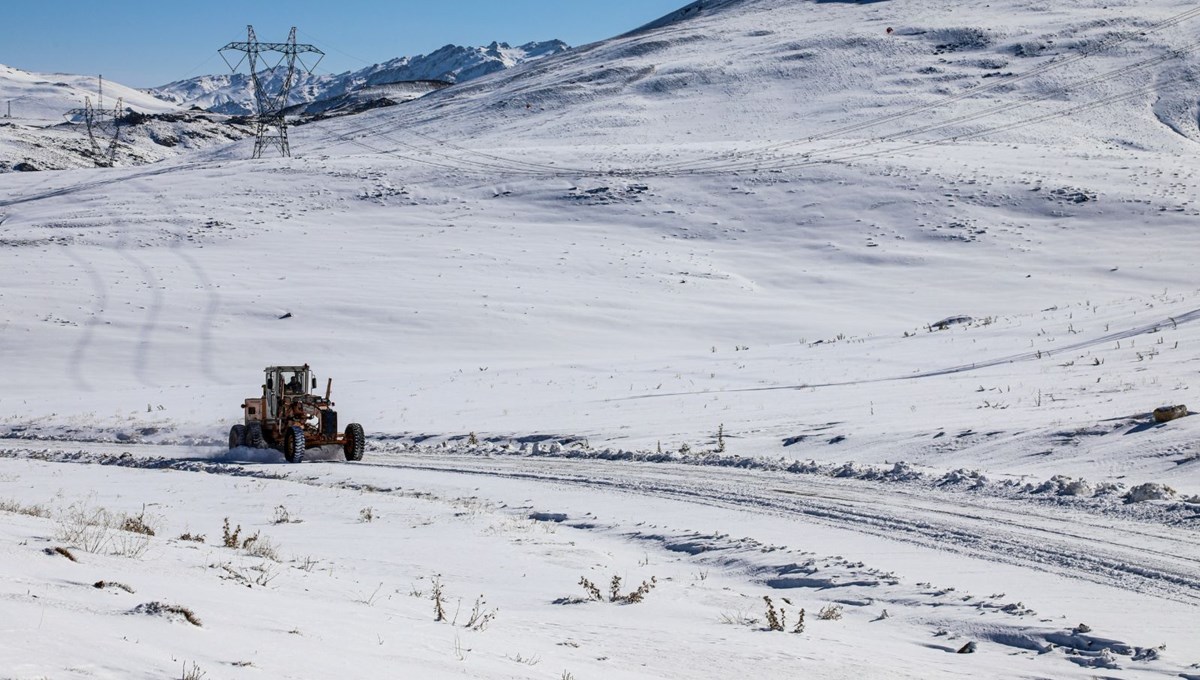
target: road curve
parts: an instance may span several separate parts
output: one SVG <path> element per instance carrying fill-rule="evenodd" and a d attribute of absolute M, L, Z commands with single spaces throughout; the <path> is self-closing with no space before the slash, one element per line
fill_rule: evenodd
<path fill-rule="evenodd" d="M 1053 509 L 1025 501 L 912 488 L 878 482 L 780 474 L 768 471 L 619 461 L 380 452 L 363 465 L 497 477 L 584 487 L 782 516 L 911 543 L 946 552 L 1053 573 L 1200 607 L 1200 531 L 1096 514 L 1069 507 Z"/>

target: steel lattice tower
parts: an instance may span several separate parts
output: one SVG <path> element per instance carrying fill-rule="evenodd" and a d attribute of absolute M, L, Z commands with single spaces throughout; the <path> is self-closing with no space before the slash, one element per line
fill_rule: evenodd
<path fill-rule="evenodd" d="M 91 97 L 84 97 L 84 107 L 73 109 L 64 114 L 69 123 L 76 124 L 82 121 L 86 127 L 93 153 L 94 161 L 98 167 L 112 167 L 115 163 L 116 152 L 119 146 L 119 136 L 121 119 L 124 115 L 122 98 L 118 98 L 115 107 L 109 111 L 104 108 L 102 75 L 99 77 L 97 106 L 93 107 Z"/>
<path fill-rule="evenodd" d="M 252 25 L 247 27 L 248 40 L 244 42 L 231 42 L 218 51 L 235 73 L 243 62 L 247 61 L 254 90 L 256 109 L 255 121 L 257 132 L 253 158 L 261 158 L 264 148 L 277 147 L 283 157 L 290 157 L 290 150 L 284 113 L 295 78 L 297 61 L 306 71 L 311 72 L 323 57 L 324 53 L 313 45 L 296 43 L 296 28 L 292 26 L 287 42 L 281 43 L 258 42 Z M 236 64 L 231 64 L 224 54 L 230 50 L 244 53 Z M 315 54 L 318 58 L 311 68 L 306 65 L 300 55 Z M 277 60 L 266 57 L 268 53 L 277 55 Z"/>

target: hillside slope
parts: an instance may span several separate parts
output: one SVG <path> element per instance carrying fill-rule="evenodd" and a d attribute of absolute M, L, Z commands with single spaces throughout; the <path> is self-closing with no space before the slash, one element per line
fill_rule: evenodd
<path fill-rule="evenodd" d="M 167 422 L 175 436 L 219 435 L 264 364 L 308 361 L 345 384 L 341 402 L 374 432 L 447 436 L 475 431 L 506 437 L 541 432 L 637 450 L 706 446 L 721 426 L 738 437 L 738 455 L 845 462 L 917 460 L 935 467 L 978 467 L 1000 473 L 1164 480 L 1200 492 L 1183 424 L 1123 437 L 1149 409 L 1186 397 L 1197 330 L 1187 322 L 1195 308 L 1196 175 L 1183 154 L 1196 143 L 1162 122 L 1161 110 L 1184 107 L 1186 92 L 1156 85 L 1192 68 L 1191 52 L 1082 86 L 1079 70 L 1102 75 L 1179 49 L 1197 14 L 1181 4 L 1137 3 L 1109 10 L 1102 19 L 1083 1 L 1044 12 L 1016 3 L 983 5 L 744 2 L 709 4 L 676 20 L 436 92 L 412 104 L 298 128 L 292 136 L 296 159 L 251 161 L 243 144 L 146 170 L 9 180 L 9 198 L 0 202 L 6 241 L 4 351 L 14 358 L 16 391 L 0 396 L 17 425 L 48 433 L 77 417 L 83 430 L 118 428 L 102 411 Z M 944 130 L 878 140 L 897 126 L 934 123 Z M 1105 101 L 1105 93 L 1140 84 L 1153 90 L 1125 101 Z M 1105 104 L 1069 117 L 1037 121 L 1038 115 L 1099 101 Z M 955 122 L 959 117 L 1008 105 L 988 121 Z M 976 138 L 971 132 L 1031 120 L 1037 123 Z M 936 321 L 962 316 L 971 320 L 935 334 Z M 1118 433 L 1111 437 L 1059 436 L 1063 431 Z M 1115 35 L 1116 45 L 1068 62 Z M 983 91 L 1010 71 L 1021 80 Z M 1030 446 L 1053 455 L 1026 458 Z M 981 96 L 955 98 L 972 85 Z"/>
<path fill-rule="evenodd" d="M 57 124 L 63 122 L 65 113 L 70 110 L 83 107 L 85 98 L 90 98 L 94 107 L 100 105 L 100 85 L 97 76 L 35 73 L 0 64 L 0 101 L 11 102 L 11 115 L 14 120 L 30 123 Z M 178 107 L 151 94 L 110 81 L 103 81 L 103 107 L 110 109 L 121 99 L 125 107 L 141 113 L 163 113 L 177 111 Z M 6 115 L 9 109 L 5 107 L 0 116 Z"/>
<path fill-rule="evenodd" d="M 359 674 L 396 677 L 723 678 L 784 672 L 811 678 L 1191 679 L 1200 663 L 1193 632 L 1200 599 L 1200 427 L 1194 389 L 1200 374 L 1200 217 L 1194 74 L 1200 9 L 1181 2 L 842 2 L 702 0 L 630 33 L 436 91 L 412 102 L 293 128 L 293 157 L 250 160 L 250 140 L 200 150 L 146 167 L 0 175 L 0 541 L 9 546 L 0 603 L 14 642 L 0 651 L 0 666 L 23 678 L 330 677 L 354 660 Z M 348 464 L 341 449 L 307 450 L 300 466 L 273 450 L 226 446 L 244 399 L 262 394 L 263 366 L 305 363 L 331 384 L 339 421 L 366 427 L 366 458 Z M 1185 417 L 1156 423 L 1151 409 L 1180 404 Z"/>
<path fill-rule="evenodd" d="M 990 139 L 1036 143 L 1098 142 L 1106 146 L 1176 151 L 1197 140 L 1197 97 L 1188 82 L 1197 75 L 1196 22 L 1187 3 L 1133 3 L 1100 11 L 1087 0 L 1059 3 L 1049 10 L 1023 3 L 956 3 L 952 8 L 936 2 L 877 3 L 795 2 L 780 0 L 731 0 L 697 3 L 641 30 L 482 79 L 431 98 L 425 105 L 428 117 L 406 116 L 403 125 L 450 118 L 476 134 L 528 135 L 530 139 L 578 138 L 586 128 L 588 140 L 616 143 L 774 140 L 798 140 L 880 120 L 925 105 L 921 113 L 831 136 L 835 139 L 867 139 L 914 130 L 936 121 L 948 124 L 936 132 L 913 132 L 905 138 L 948 138 L 1057 111 L 1067 104 L 1112 99 L 1132 91 L 1137 95 L 1044 125 L 1015 130 Z M 971 121 L 950 122 L 1000 104 L 1020 106 Z"/>

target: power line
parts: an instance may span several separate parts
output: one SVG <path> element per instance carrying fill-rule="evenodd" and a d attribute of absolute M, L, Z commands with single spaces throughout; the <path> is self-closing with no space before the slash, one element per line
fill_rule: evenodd
<path fill-rule="evenodd" d="M 264 149 L 269 146 L 276 147 L 285 158 L 291 156 L 284 113 L 295 77 L 296 62 L 311 72 L 301 58 L 301 54 L 316 54 L 319 62 L 325 53 L 313 45 L 296 43 L 296 28 L 292 27 L 286 43 L 266 43 L 258 41 L 252 25 L 247 27 L 248 39 L 244 42 L 230 42 L 218 51 L 233 72 L 247 60 L 255 95 L 257 131 L 253 159 L 261 158 Z M 245 53 L 234 66 L 225 56 L 225 52 L 240 52 Z M 273 66 L 265 55 L 270 53 L 278 55 Z M 259 60 L 268 65 L 260 73 Z"/>
<path fill-rule="evenodd" d="M 116 153 L 119 144 L 120 124 L 123 113 L 123 98 L 118 98 L 113 109 L 109 110 L 104 108 L 103 99 L 103 80 L 102 75 L 98 77 L 97 105 L 93 107 L 90 95 L 84 97 L 84 107 L 69 110 L 64 115 L 69 123 L 77 125 L 81 122 L 85 125 L 92 150 L 93 160 L 97 167 L 111 167 L 115 165 Z"/>

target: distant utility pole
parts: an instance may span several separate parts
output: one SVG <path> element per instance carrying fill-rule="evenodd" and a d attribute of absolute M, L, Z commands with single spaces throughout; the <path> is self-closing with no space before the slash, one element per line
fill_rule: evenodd
<path fill-rule="evenodd" d="M 218 51 L 232 71 L 236 72 L 243 62 L 247 60 L 255 95 L 257 132 L 253 158 L 261 158 L 264 148 L 270 146 L 278 148 L 282 156 L 290 158 L 290 150 L 284 113 L 294 81 L 297 61 L 310 74 L 325 54 L 313 45 L 296 43 L 296 28 L 292 27 L 286 43 L 259 43 L 252 25 L 247 27 L 248 40 L 244 42 L 231 42 Z M 315 54 L 318 58 L 310 69 L 300 57 L 301 54 Z M 244 53 L 236 64 L 231 64 L 225 53 L 235 51 Z M 278 58 L 264 57 L 268 53 L 274 53 Z M 260 59 L 264 65 L 260 73 Z"/>
<path fill-rule="evenodd" d="M 110 110 L 104 109 L 103 98 L 103 82 L 101 74 L 98 78 L 98 93 L 97 106 L 93 107 L 91 98 L 85 96 L 84 107 L 73 109 L 64 114 L 68 122 L 74 124 L 83 123 L 86 127 L 92 148 L 94 161 L 98 167 L 112 167 L 115 163 L 115 157 L 119 142 L 120 122 L 124 114 L 122 98 L 118 98 L 115 107 Z M 11 101 L 9 101 L 9 112 L 11 115 Z"/>

